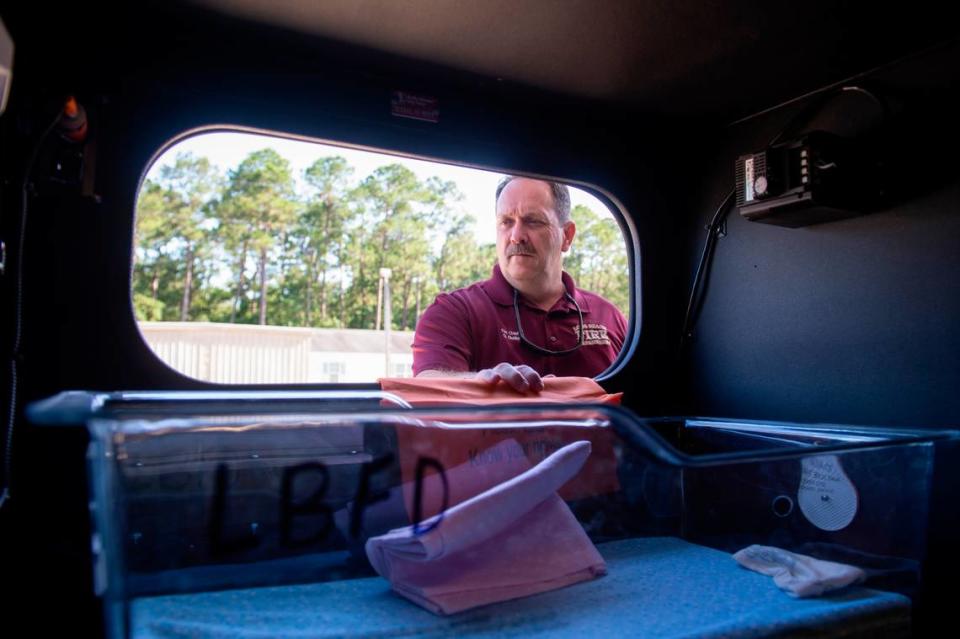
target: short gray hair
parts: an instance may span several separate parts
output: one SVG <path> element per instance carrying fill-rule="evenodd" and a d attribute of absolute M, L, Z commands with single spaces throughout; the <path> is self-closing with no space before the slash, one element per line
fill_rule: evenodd
<path fill-rule="evenodd" d="M 549 185 L 554 202 L 554 206 L 560 225 L 566 224 L 570 219 L 571 203 L 569 189 L 566 185 L 548 180 L 540 180 L 536 178 L 525 178 L 528 179 L 536 179 Z M 496 202 L 498 202 L 502 191 L 509 183 L 515 179 L 523 177 L 523 176 L 506 175 L 499 183 L 496 189 Z"/>

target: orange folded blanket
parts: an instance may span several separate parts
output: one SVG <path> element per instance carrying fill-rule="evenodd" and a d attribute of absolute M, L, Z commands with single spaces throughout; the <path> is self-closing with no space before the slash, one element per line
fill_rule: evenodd
<path fill-rule="evenodd" d="M 469 426 L 426 421 L 421 425 L 399 426 L 397 430 L 400 464 L 403 481 L 413 485 L 419 460 L 430 457 L 447 470 L 467 463 L 474 466 L 504 462 L 486 452 L 500 442 L 510 439 L 516 440 L 530 464 L 537 464 L 556 451 L 575 441 L 589 441 L 592 447 L 592 452 L 582 472 L 559 490 L 560 498 L 570 501 L 619 491 L 615 449 L 616 435 L 607 426 L 542 422 L 533 425 L 520 422 L 509 427 L 485 428 L 476 424 Z M 387 378 L 379 380 L 383 390 L 399 396 L 415 407 L 484 406 L 532 403 L 592 403 L 619 404 L 622 393 L 608 394 L 593 379 L 580 377 L 544 378 L 545 389 L 538 394 L 524 395 L 501 383 L 494 385 L 471 379 L 430 377 L 426 378 Z M 442 507 L 439 498 L 425 497 L 422 516 L 435 515 Z"/>
<path fill-rule="evenodd" d="M 608 394 L 593 379 L 584 377 L 551 377 L 543 379 L 544 389 L 538 393 L 524 394 L 503 383 L 491 384 L 479 380 L 459 378 L 427 377 L 423 378 L 383 378 L 379 380 L 382 390 L 398 395 L 415 407 L 428 406 L 456 406 L 543 403 L 599 403 L 619 405 L 623 393 Z"/>

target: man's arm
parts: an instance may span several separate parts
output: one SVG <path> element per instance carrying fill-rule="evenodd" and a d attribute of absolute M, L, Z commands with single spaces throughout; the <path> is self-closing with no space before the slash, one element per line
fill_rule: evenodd
<path fill-rule="evenodd" d="M 451 377 L 481 380 L 492 386 L 501 381 L 520 392 L 539 393 L 543 388 L 543 382 L 539 373 L 529 366 L 525 365 L 516 366 L 503 362 L 492 368 L 475 371 L 462 371 L 424 370 L 418 373 L 416 377 Z"/>

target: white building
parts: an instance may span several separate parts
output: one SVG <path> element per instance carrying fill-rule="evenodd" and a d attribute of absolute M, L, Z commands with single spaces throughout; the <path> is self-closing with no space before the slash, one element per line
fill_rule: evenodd
<path fill-rule="evenodd" d="M 412 350 L 413 332 L 391 331 L 388 354 L 385 332 L 359 329 L 322 329 L 197 322 L 138 322 L 145 340 L 162 361 L 183 374 L 201 380 L 222 383 L 294 383 L 373 382 L 382 377 L 408 377 L 412 375 Z"/>

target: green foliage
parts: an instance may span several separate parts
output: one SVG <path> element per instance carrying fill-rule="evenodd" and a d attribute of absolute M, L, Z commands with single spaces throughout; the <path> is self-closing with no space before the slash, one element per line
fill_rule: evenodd
<path fill-rule="evenodd" d="M 221 219 L 227 241 L 227 251 L 234 255 L 238 285 L 235 293 L 237 306 L 242 302 L 248 255 L 256 266 L 255 276 L 257 280 L 258 324 L 267 324 L 270 272 L 275 261 L 283 256 L 276 251 L 286 241 L 286 236 L 296 218 L 298 204 L 294 191 L 294 181 L 288 161 L 270 147 L 249 154 L 228 176 L 228 181 L 220 207 Z"/>
<path fill-rule="evenodd" d="M 462 198 L 455 184 L 435 177 L 422 180 L 401 164 L 384 165 L 357 181 L 347 160 L 338 156 L 320 157 L 303 172 L 299 193 L 289 162 L 270 147 L 253 152 L 223 176 L 208 160 L 183 153 L 145 182 L 138 199 L 133 280 L 135 312 L 139 320 L 164 321 L 181 320 L 321 327 L 375 328 L 380 268 L 390 268 L 394 329 L 413 329 L 418 315 L 440 291 L 449 291 L 488 278 L 496 257 L 494 245 L 480 245 L 470 229 L 474 221 L 457 207 Z M 582 287 L 605 296 L 626 312 L 629 299 L 627 262 L 620 231 L 612 220 L 602 218 L 580 205 L 572 212 L 579 231 L 564 265 Z"/>
<path fill-rule="evenodd" d="M 191 306 L 198 289 L 198 263 L 210 257 L 214 244 L 212 237 L 217 224 L 216 211 L 217 199 L 221 185 L 221 177 L 206 158 L 198 158 L 190 154 L 178 154 L 173 164 L 162 167 L 157 178 L 146 182 L 138 198 L 136 236 L 138 259 L 133 281 L 147 284 L 136 291 L 154 300 L 162 301 L 162 320 L 187 320 L 192 317 Z"/>
<path fill-rule="evenodd" d="M 601 218 L 590 209 L 582 205 L 577 205 L 571 212 L 571 217 L 576 224 L 577 230 L 574 242 L 564 262 L 564 269 L 571 274 L 579 287 L 598 294 L 615 304 L 627 316 L 629 309 L 629 273 L 625 249 L 621 232 L 615 221 L 610 218 Z"/>
<path fill-rule="evenodd" d="M 135 292 L 133 298 L 135 317 L 140 321 L 159 321 L 163 320 L 164 303 L 160 301 L 142 293 Z"/>
<path fill-rule="evenodd" d="M 474 221 L 472 217 L 466 216 L 457 220 L 448 233 L 435 264 L 435 281 L 439 291 L 448 291 L 463 287 L 477 281 L 489 278 L 492 267 L 496 260 L 496 248 L 494 244 L 479 245 L 470 228 Z"/>

